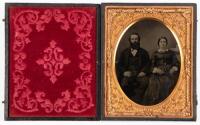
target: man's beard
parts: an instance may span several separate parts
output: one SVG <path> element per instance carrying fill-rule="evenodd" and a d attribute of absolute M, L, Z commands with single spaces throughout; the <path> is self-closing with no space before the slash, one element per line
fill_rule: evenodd
<path fill-rule="evenodd" d="M 129 43 L 131 44 L 131 48 L 134 49 L 139 49 L 140 47 L 140 43 L 139 42 L 135 42 L 133 43 Z"/>

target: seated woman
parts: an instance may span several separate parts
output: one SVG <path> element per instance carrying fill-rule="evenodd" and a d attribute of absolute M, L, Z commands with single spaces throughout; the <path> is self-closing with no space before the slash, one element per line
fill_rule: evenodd
<path fill-rule="evenodd" d="M 175 76 L 177 77 L 179 76 L 174 74 L 180 73 L 179 72 L 179 63 L 176 57 L 175 53 L 167 48 L 168 42 L 166 37 L 160 37 L 158 41 L 158 45 L 159 49 L 157 51 L 156 50 L 152 56 L 152 66 L 151 70 L 152 74 L 150 75 L 148 88 L 146 89 L 143 100 L 143 103 L 147 105 L 153 105 L 158 103 L 165 99 L 171 92 L 177 80 L 178 79 L 173 77 Z"/>

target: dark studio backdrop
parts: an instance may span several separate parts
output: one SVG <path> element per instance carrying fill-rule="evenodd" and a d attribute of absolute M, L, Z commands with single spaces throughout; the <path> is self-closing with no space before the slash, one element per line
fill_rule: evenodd
<path fill-rule="evenodd" d="M 143 48 L 148 51 L 150 58 L 152 54 L 152 53 L 158 49 L 158 43 L 157 45 L 158 39 L 162 36 L 163 36 L 167 37 L 168 41 L 168 48 L 176 51 L 179 52 L 177 43 L 175 39 L 175 38 L 171 32 L 165 25 L 158 21 L 150 19 L 146 19 L 138 22 L 129 27 L 127 31 L 124 33 L 118 45 L 116 56 L 116 62 L 118 62 L 118 60 L 122 51 L 127 48 L 130 47 L 129 40 L 130 35 L 135 32 L 136 34 L 137 32 L 140 36 L 140 44 L 141 48 Z"/>

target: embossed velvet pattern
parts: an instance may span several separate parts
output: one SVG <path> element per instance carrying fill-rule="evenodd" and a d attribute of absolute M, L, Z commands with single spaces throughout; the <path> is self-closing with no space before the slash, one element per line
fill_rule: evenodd
<path fill-rule="evenodd" d="M 43 6 L 37 7 L 13 6 L 9 8 L 9 89 L 9 116 L 12 117 L 96 117 L 96 20 L 96 7 L 63 7 L 50 6 L 42 7 Z"/>

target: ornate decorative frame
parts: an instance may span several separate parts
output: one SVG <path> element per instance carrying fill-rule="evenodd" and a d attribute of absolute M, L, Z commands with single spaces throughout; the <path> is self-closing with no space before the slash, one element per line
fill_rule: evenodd
<path fill-rule="evenodd" d="M 102 97 L 103 104 L 102 108 L 103 116 L 102 114 L 103 119 L 113 119 L 117 120 L 121 119 L 132 120 L 196 120 L 196 94 L 195 75 L 196 35 L 196 5 L 191 3 L 192 4 L 103 4 L 102 9 L 103 10 L 102 17 L 102 25 L 104 25 L 104 29 L 102 31 L 102 47 L 103 45 L 102 54 L 103 61 L 102 68 L 103 70 L 102 75 L 102 79 L 103 83 L 102 87 L 103 99 Z M 179 47 L 181 55 L 181 68 L 179 78 L 177 83 L 172 93 L 162 102 L 158 104 L 151 106 L 144 106 L 137 104 L 131 100 L 125 95 L 120 86 L 117 80 L 115 70 L 115 56 L 117 47 L 120 39 L 125 31 L 132 25 L 143 18 L 152 18 L 158 20 L 168 27 L 175 37 L 178 42 Z"/>
<path fill-rule="evenodd" d="M 96 101 L 97 105 L 96 108 L 96 112 L 97 112 L 95 117 L 21 117 L 17 118 L 11 117 L 9 115 L 9 77 L 8 79 L 9 73 L 9 41 L 9 22 L 8 11 L 9 7 L 13 5 L 16 6 L 46 6 L 67 7 L 96 7 L 96 13 L 97 18 L 96 27 L 97 31 L 96 36 L 96 59 L 97 63 L 100 59 L 100 55 L 99 42 L 98 44 L 100 34 L 99 33 L 99 26 L 100 28 L 99 21 L 99 5 L 91 4 L 49 4 L 41 3 L 43 4 L 31 3 L 27 4 L 23 3 L 6 3 L 5 12 L 6 12 L 5 16 L 6 22 L 5 31 L 6 29 L 6 63 L 5 61 L 6 67 L 6 73 L 5 100 L 5 120 L 77 120 L 95 120 L 99 119 L 100 114 L 99 113 L 99 104 L 100 100 L 99 96 L 99 89 L 100 85 L 98 77 L 99 75 L 100 65 L 96 65 L 96 86 L 97 84 L 96 91 Z M 33 109 L 27 111 L 22 109 L 23 108 L 18 107 L 16 103 L 14 103 L 14 106 L 18 109 L 24 112 L 33 112 L 38 110 L 37 107 L 39 104 L 44 108 L 47 113 L 51 112 L 54 110 L 57 112 L 61 112 L 63 107 L 62 106 L 58 109 L 57 101 L 58 103 L 58 101 L 62 103 L 63 104 L 68 100 L 69 96 L 68 97 L 69 91 L 64 91 L 66 92 L 62 92 L 63 99 L 59 98 L 53 105 L 48 99 L 45 99 L 45 93 L 41 92 L 40 93 L 36 93 L 36 98 L 32 98 L 30 99 L 30 103 L 34 103 L 38 101 L 35 108 L 34 106 Z M 44 14 L 42 19 L 46 19 L 47 20 L 39 20 L 38 13 L 34 11 L 26 12 L 18 14 L 18 16 L 20 16 L 27 13 L 31 13 L 34 16 L 36 16 L 36 20 L 38 20 L 36 27 L 38 31 L 44 30 L 44 24 L 49 22 L 53 17 L 57 21 L 59 21 L 64 24 L 60 26 L 63 30 L 67 30 L 69 28 L 68 25 L 69 22 L 67 20 L 59 18 L 59 16 L 55 13 L 65 15 L 58 11 L 60 10 L 51 10 L 53 11 L 46 10 L 45 14 Z M 26 83 L 30 81 L 23 77 L 23 72 L 24 66 L 23 60 L 26 58 L 22 51 L 25 45 L 29 43 L 31 41 L 27 38 L 23 38 L 21 39 L 25 39 L 25 41 L 21 41 L 22 46 L 14 46 L 13 50 L 20 56 L 16 59 L 16 61 L 19 69 L 20 67 L 22 68 L 18 70 L 16 67 L 17 74 L 13 73 L 14 78 L 19 79 L 19 77 L 22 77 L 22 83 L 24 88 L 28 88 L 28 87 Z M 28 35 L 31 31 L 30 27 L 28 27 L 28 33 L 21 36 L 28 36 Z M 30 20 L 30 24 L 36 24 L 35 20 Z M 15 97 L 19 94 L 17 94 L 17 89 L 15 88 L 14 98 Z M 87 109 L 93 105 L 94 104 L 90 103 L 88 108 L 81 110 L 81 112 Z M 88 67 L 84 67 L 84 64 L 81 64 L 81 67 L 86 70 L 87 68 Z M 16 26 L 16 29 L 19 29 L 19 33 L 20 35 L 20 26 Z M 80 59 L 83 59 L 84 53 L 80 55 Z M 79 83 L 85 80 L 81 79 L 77 82 Z M 82 34 L 77 31 L 77 34 L 81 36 Z M 78 112 L 76 111 L 72 111 L 70 108 L 69 112 Z M 16 47 L 18 47 L 18 50 L 15 50 Z M 91 21 L 90 19 L 90 26 L 91 25 Z M 87 15 L 87 13 L 82 12 Z M 17 21 L 15 20 L 16 25 Z M 44 105 L 44 104 L 48 104 L 49 105 Z M 87 74 L 90 76 L 92 75 Z M 74 13 L 74 11 L 71 12 Z M 89 28 L 90 30 L 91 26 Z M 26 95 L 29 96 L 29 94 Z M 70 13 L 69 16 L 70 18 Z M 76 30 L 78 29 L 73 29 Z M 87 36 L 89 35 L 88 33 Z"/>

